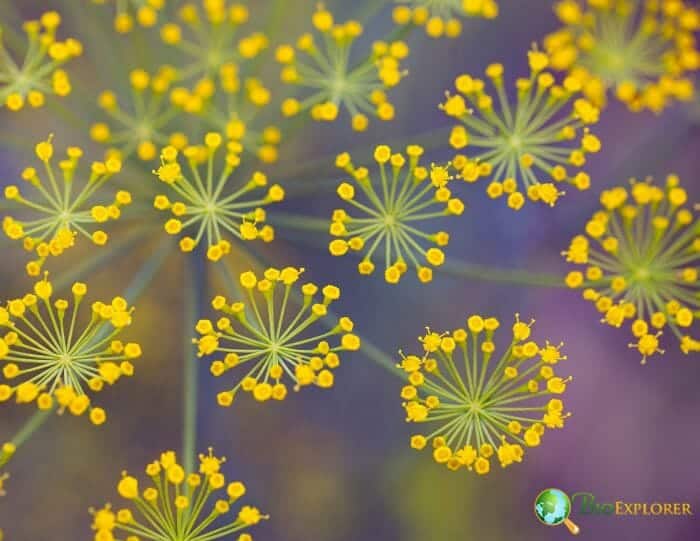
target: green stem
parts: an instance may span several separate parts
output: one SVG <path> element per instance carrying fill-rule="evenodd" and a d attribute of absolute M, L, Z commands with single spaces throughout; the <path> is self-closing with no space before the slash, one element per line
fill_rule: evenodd
<path fill-rule="evenodd" d="M 285 228 L 287 227 L 301 231 L 328 232 L 330 225 L 330 218 L 326 219 L 303 216 L 280 212 L 270 212 L 267 221 L 272 226 Z"/>
<path fill-rule="evenodd" d="M 367 357 L 367 358 L 376 363 L 376 364 L 402 379 L 402 380 L 406 380 L 406 374 L 403 370 L 396 366 L 396 363 L 376 346 L 365 338 L 361 338 L 361 344 L 360 349 Z"/>
<path fill-rule="evenodd" d="M 188 288 L 185 309 L 184 350 L 183 358 L 184 398 L 183 425 L 183 442 L 182 446 L 183 466 L 188 473 L 194 471 L 196 443 L 198 388 L 198 366 L 191 339 L 191 335 L 196 325 L 202 302 L 203 293 L 206 289 L 206 263 L 203 255 L 199 250 L 186 259 L 187 269 L 191 278 L 191 282 Z"/>
<path fill-rule="evenodd" d="M 37 410 L 32 416 L 10 441 L 15 447 L 17 449 L 27 441 L 35 431 L 41 427 L 49 417 L 53 410 L 52 408 L 48 410 Z"/>

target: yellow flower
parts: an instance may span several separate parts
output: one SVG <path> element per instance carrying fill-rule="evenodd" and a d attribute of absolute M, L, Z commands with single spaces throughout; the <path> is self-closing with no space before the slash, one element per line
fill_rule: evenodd
<path fill-rule="evenodd" d="M 125 159 L 135 152 L 140 161 L 151 162 L 157 159 L 157 147 L 172 143 L 187 142 L 183 134 L 167 134 L 168 125 L 178 111 L 166 98 L 167 93 L 176 77 L 176 72 L 172 67 L 164 66 L 153 74 L 140 69 L 135 69 L 130 72 L 131 97 L 128 103 L 123 103 L 113 91 L 105 90 L 98 97 L 98 104 L 108 119 L 106 123 L 101 119 L 92 125 L 90 132 L 91 138 L 101 144 L 109 145 L 108 154 L 121 156 Z"/>
<path fill-rule="evenodd" d="M 466 75 L 458 76 L 455 83 L 458 94 L 448 96 L 440 108 L 449 116 L 457 119 L 461 123 L 453 128 L 449 141 L 451 147 L 458 151 L 466 149 L 466 154 L 457 154 L 452 162 L 465 182 L 471 183 L 483 178 L 491 179 L 486 191 L 491 199 L 503 198 L 511 209 L 520 210 L 527 199 L 553 207 L 564 193 L 561 186 L 567 184 L 576 190 L 587 190 L 590 186 L 590 177 L 583 170 L 587 154 L 600 152 L 601 142 L 587 127 L 598 121 L 599 113 L 597 108 L 580 96 L 581 84 L 574 77 L 568 77 L 559 83 L 546 69 L 550 64 L 549 56 L 534 49 L 529 52 L 530 78 L 516 81 L 517 98 L 508 94 L 504 82 L 502 64 L 493 64 L 485 71 L 495 90 L 495 97 L 485 91 L 485 80 Z"/>
<path fill-rule="evenodd" d="M 586 224 L 586 234 L 575 237 L 563 255 L 585 272 L 573 271 L 565 278 L 568 288 L 583 290 L 583 297 L 594 304 L 602 316 L 602 322 L 615 327 L 629 326 L 635 341 L 629 345 L 638 350 L 644 364 L 648 357 L 661 352 L 659 337 L 667 327 L 678 340 L 681 350 L 686 354 L 700 351 L 700 334 L 697 330 L 700 311 L 698 269 L 700 265 L 700 230 L 696 212 L 686 206 L 688 196 L 675 175 L 669 175 L 664 186 L 658 186 L 650 178 L 643 182 L 632 180 L 629 188 L 617 187 L 603 191 L 600 199 L 602 207 Z"/>
<path fill-rule="evenodd" d="M 261 117 L 265 109 L 271 103 L 272 93 L 259 78 L 243 76 L 268 46 L 268 38 L 260 32 L 242 36 L 241 29 L 250 18 L 246 5 L 225 0 L 188 2 L 178 10 L 176 20 L 160 24 L 160 37 L 166 45 L 176 50 L 180 60 L 174 79 L 180 84 L 171 91 L 170 102 L 177 108 L 203 121 L 209 128 L 225 134 L 228 140 L 240 143 L 245 151 L 255 154 L 263 163 L 275 163 L 278 158 L 278 148 L 281 138 L 280 130 L 276 126 L 262 123 Z"/>
<path fill-rule="evenodd" d="M 278 158 L 278 149 L 282 136 L 279 128 L 271 124 L 263 125 L 261 118 L 265 110 L 271 101 L 271 92 L 259 79 L 250 77 L 242 80 L 239 65 L 232 63 L 225 63 L 219 70 L 218 76 L 220 89 L 215 92 L 215 78 L 204 78 L 197 82 L 191 92 L 181 86 L 172 92 L 173 102 L 184 111 L 204 121 L 208 126 L 226 135 L 227 139 L 241 145 L 244 151 L 253 154 L 264 163 L 275 163 Z"/>
<path fill-rule="evenodd" d="M 700 27 L 700 11 L 683 0 L 664 2 L 656 0 L 609 0 L 594 2 L 579 0 L 561 0 L 555 3 L 555 12 L 564 26 L 544 39 L 544 47 L 551 56 L 552 69 L 568 72 L 579 80 L 588 99 L 599 107 L 605 106 L 610 92 L 633 111 L 650 110 L 658 113 L 676 100 L 689 101 L 695 95 L 691 76 L 700 66 L 700 59 L 694 34 Z"/>
<path fill-rule="evenodd" d="M 236 513 L 232 507 L 245 493 L 246 489 L 242 482 L 236 481 L 226 484 L 226 478 L 219 470 L 226 459 L 214 456 L 211 447 L 207 455 L 199 454 L 199 467 L 197 471 L 187 471 L 178 462 L 174 452 L 170 451 L 163 453 L 160 458 L 147 466 L 146 471 L 153 485 L 139 493 L 139 481 L 125 472 L 118 485 L 118 492 L 134 509 L 124 508 L 114 511 L 110 505 L 91 511 L 93 516 L 92 525 L 96 540 L 129 541 L 137 538 L 132 535 L 138 533 L 138 539 L 145 541 L 179 540 L 186 541 L 233 539 L 233 535 L 268 518 L 255 507 L 245 505 Z M 242 534 L 238 539 L 251 539 L 248 534 Z M 169 492 L 172 496 L 172 501 L 166 497 Z"/>
<path fill-rule="evenodd" d="M 174 236 L 182 231 L 193 230 L 193 236 L 185 236 L 180 243 L 182 251 L 189 252 L 206 237 L 207 257 L 213 261 L 217 261 L 231 250 L 230 242 L 225 238 L 231 236 L 248 241 L 258 239 L 268 242 L 274 240 L 274 229 L 268 225 L 261 226 L 266 217 L 265 206 L 282 201 L 285 195 L 284 190 L 277 184 L 268 187 L 268 179 L 262 172 L 254 172 L 248 181 L 232 189 L 234 176 L 241 162 L 239 155 L 241 148 L 235 141 L 224 144 L 222 135 L 214 132 L 206 134 L 203 145 L 186 147 L 182 152 L 187 162 L 189 172 L 185 172 L 178 162 L 179 151 L 172 146 L 165 147 L 161 153 L 161 166 L 153 173 L 182 200 L 171 202 L 168 196 L 162 194 L 155 197 L 154 203 L 155 209 L 171 212 L 174 217 L 165 222 L 165 231 Z M 214 161 L 219 148 L 224 148 L 223 168 L 215 174 Z M 256 199 L 245 199 L 246 195 L 266 189 L 266 194 Z"/>
<path fill-rule="evenodd" d="M 141 26 L 147 28 L 153 27 L 158 22 L 158 12 L 164 7 L 166 0 L 112 0 L 115 5 L 114 30 L 123 34 L 128 33 L 133 29 L 135 20 Z M 96 4 L 104 4 L 111 0 L 91 0 Z"/>
<path fill-rule="evenodd" d="M 553 366 L 567 358 L 560 352 L 562 345 L 554 346 L 548 342 L 541 346 L 529 339 L 532 324 L 520 322 L 518 315 L 512 329 L 512 338 L 500 357 L 495 355 L 494 335 L 500 324 L 496 318 L 475 315 L 468 318 L 466 327 L 449 333 L 438 334 L 429 330 L 419 339 L 423 348 L 423 356 L 402 356 L 402 361 L 398 366 L 408 374 L 409 383 L 401 392 L 407 422 L 430 425 L 428 434 L 414 434 L 411 439 L 411 447 L 420 451 L 432 442 L 434 460 L 454 471 L 463 467 L 482 475 L 489 473 L 491 457 L 496 456 L 503 468 L 522 461 L 525 447 L 539 446 L 541 436 L 546 428 L 561 428 L 569 414 L 564 412 L 562 401 L 551 397 L 563 393 L 571 378 L 555 377 Z M 540 391 L 540 382 L 546 383 Z"/>
<path fill-rule="evenodd" d="M 276 50 L 276 59 L 282 66 L 281 79 L 284 83 L 297 86 L 304 97 L 290 97 L 282 103 L 283 116 L 292 116 L 309 109 L 312 119 L 321 122 L 331 122 L 337 119 L 343 109 L 349 114 L 352 127 L 358 131 L 366 130 L 369 122 L 368 113 L 383 121 L 393 120 L 395 114 L 394 107 L 387 98 L 386 91 L 398 85 L 405 75 L 399 64 L 409 55 L 409 47 L 403 42 L 374 42 L 371 53 L 361 56 L 357 64 L 350 64 L 353 45 L 363 32 L 362 24 L 352 20 L 342 23 L 335 22 L 334 16 L 320 3 L 312 19 L 313 25 L 322 38 L 318 44 L 314 34 L 308 33 L 301 36 L 294 47 L 284 44 Z"/>
<path fill-rule="evenodd" d="M 423 26 L 427 34 L 434 39 L 442 37 L 455 38 L 461 34 L 462 28 L 461 18 L 468 17 L 479 17 L 487 19 L 493 19 L 498 16 L 499 8 L 496 0 L 395 0 L 399 5 L 393 10 L 393 18 L 395 23 L 402 26 L 407 25 Z"/>
<path fill-rule="evenodd" d="M 328 307 L 340 297 L 340 290 L 335 286 L 330 285 L 320 288 L 311 282 L 296 286 L 304 270 L 289 267 L 282 269 L 269 268 L 259 277 L 252 271 L 241 273 L 239 281 L 245 295 L 246 301 L 230 303 L 222 296 L 214 297 L 211 307 L 224 315 L 215 322 L 203 319 L 195 327 L 200 336 L 195 342 L 198 346 L 200 357 L 217 354 L 218 358 L 211 363 L 211 373 L 218 378 L 241 366 L 244 372 L 243 377 L 238 377 L 234 386 L 218 395 L 217 400 L 221 406 L 229 407 L 239 389 L 252 393 L 257 401 L 282 400 L 287 396 L 286 377 L 295 382 L 294 390 L 311 385 L 326 388 L 332 387 L 334 382 L 332 370 L 340 365 L 339 352 L 359 350 L 361 340 L 352 332 L 354 325 L 348 317 L 342 317 L 326 333 L 316 330 L 327 315 Z M 338 344 L 334 346 L 328 341 L 337 335 L 341 336 Z"/>
<path fill-rule="evenodd" d="M 33 292 L 20 299 L 10 300 L 5 307 L 0 308 L 0 326 L 8 330 L 0 339 L 0 360 L 4 361 L 0 386 L 0 401 L 4 402 L 14 397 L 17 403 L 36 403 L 39 409 L 48 410 L 57 404 L 60 413 L 66 410 L 77 416 L 89 411 L 92 424 L 100 425 L 107 419 L 104 410 L 92 406 L 86 391 L 100 392 L 106 384 L 111 386 L 123 376 L 131 376 L 133 372 L 132 361 L 141 356 L 141 348 L 135 343 L 124 344 L 116 338 L 131 322 L 132 307 L 121 297 L 115 297 L 110 303 L 94 302 L 91 306 L 91 317 L 84 329 L 80 328 L 79 310 L 87 290 L 85 284 L 77 283 L 72 287 L 73 305 L 63 299 L 54 299 L 53 286 L 47 277 L 35 284 Z"/>
<path fill-rule="evenodd" d="M 432 278 L 432 268 L 444 264 L 444 254 L 441 248 L 448 244 L 449 234 L 443 231 L 428 232 L 422 229 L 423 223 L 444 217 L 462 215 L 465 205 L 450 193 L 448 186 L 451 179 L 447 168 L 433 165 L 430 171 L 419 164 L 424 149 L 413 144 L 407 147 L 404 154 L 394 152 L 386 145 L 376 147 L 374 157 L 379 166 L 379 172 L 372 173 L 364 167 L 355 167 L 348 153 L 339 155 L 335 164 L 350 175 L 355 183 L 342 182 L 337 191 L 339 197 L 361 213 L 362 217 L 351 216 L 343 209 L 335 209 L 329 231 L 335 238 L 329 245 L 330 254 L 341 257 L 350 251 L 364 253 L 363 258 L 358 267 L 360 274 L 371 274 L 374 270 L 373 257 L 378 251 L 385 260 L 385 280 L 390 283 L 397 283 L 410 265 L 415 269 L 421 282 L 429 282 Z"/>
<path fill-rule="evenodd" d="M 121 160 L 112 157 L 104 162 L 93 162 L 90 175 L 81 183 L 75 178 L 83 151 L 77 147 L 69 147 L 66 152 L 66 158 L 58 163 L 62 175 L 59 178 L 52 164 L 54 149 L 50 139 L 36 145 L 36 155 L 43 163 L 45 174 L 41 174 L 33 167 L 26 167 L 21 174 L 22 181 L 31 186 L 31 196 L 15 185 L 6 186 L 4 194 L 12 208 L 20 209 L 23 213 L 22 219 L 9 215 L 4 216 L 2 224 L 4 233 L 12 240 L 21 241 L 27 251 L 34 252 L 37 258 L 27 264 L 27 273 L 32 276 L 39 276 L 42 265 L 49 256 L 58 256 L 75 244 L 75 237 L 81 236 L 92 240 L 95 244 L 102 245 L 107 241 L 107 234 L 100 229 L 89 232 L 88 224 L 100 224 L 118 219 L 122 208 L 131 202 L 131 194 L 123 189 L 117 192 L 112 203 L 90 206 L 98 192 L 108 180 L 121 170 Z"/>
<path fill-rule="evenodd" d="M 187 82 L 209 80 L 226 66 L 235 66 L 259 56 L 268 46 L 268 39 L 263 33 L 253 33 L 245 36 L 241 36 L 241 27 L 247 23 L 249 18 L 248 8 L 244 4 L 225 0 L 199 0 L 201 1 L 184 3 L 177 11 L 174 20 L 163 21 L 159 26 L 160 37 L 164 44 L 177 51 L 179 58 L 179 80 Z"/>
<path fill-rule="evenodd" d="M 82 43 L 70 37 L 64 41 L 57 40 L 56 34 L 61 22 L 61 16 L 55 11 L 49 11 L 42 14 L 39 20 L 26 21 L 23 26 L 28 42 L 26 51 L 8 50 L 2 42 L 2 36 L 0 32 L 0 106 L 4 106 L 13 111 L 17 111 L 28 105 L 33 108 L 42 107 L 45 103 L 45 94 L 53 94 L 63 98 L 71 92 L 71 85 L 68 74 L 60 67 L 82 53 Z M 16 58 L 23 58 L 22 64 L 16 63 Z"/>

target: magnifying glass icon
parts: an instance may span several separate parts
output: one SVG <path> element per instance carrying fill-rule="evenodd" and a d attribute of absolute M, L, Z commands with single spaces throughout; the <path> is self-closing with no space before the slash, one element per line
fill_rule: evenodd
<path fill-rule="evenodd" d="M 558 526 L 563 524 L 569 531 L 573 535 L 579 535 L 580 529 L 574 522 L 569 519 L 572 507 L 570 499 L 566 493 L 559 489 L 553 488 L 549 488 L 540 492 L 534 503 L 534 512 L 539 521 L 548 526 Z"/>

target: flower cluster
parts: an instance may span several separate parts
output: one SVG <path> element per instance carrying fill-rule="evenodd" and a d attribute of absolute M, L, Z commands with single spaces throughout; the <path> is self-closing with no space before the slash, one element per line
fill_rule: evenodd
<path fill-rule="evenodd" d="M 168 92 L 176 76 L 176 71 L 171 66 L 163 66 L 153 75 L 142 69 L 132 70 L 129 75 L 130 85 L 132 89 L 132 99 L 129 104 L 120 104 L 116 94 L 109 90 L 103 91 L 98 98 L 98 104 L 108 117 L 108 122 L 102 121 L 93 124 L 90 130 L 91 138 L 99 143 L 110 145 L 108 155 L 126 158 L 135 151 L 139 159 L 152 162 L 157 156 L 157 147 L 169 143 L 181 148 L 187 144 L 187 138 L 181 133 L 166 134 L 168 123 L 178 114 L 178 110 L 168 99 Z"/>
<path fill-rule="evenodd" d="M 208 455 L 200 454 L 198 472 L 187 471 L 177 460 L 176 454 L 172 451 L 163 452 L 159 459 L 147 465 L 146 474 L 151 480 L 152 485 L 142 490 L 138 479 L 124 472 L 117 486 L 117 493 L 133 507 L 133 511 L 127 507 L 114 511 L 109 504 L 98 510 L 91 510 L 93 517 L 92 528 L 95 532 L 94 541 L 142 540 L 159 541 L 214 541 L 220 539 L 232 539 L 234 534 L 269 518 L 261 513 L 255 506 L 242 506 L 236 515 L 232 508 L 246 493 L 246 486 L 238 480 L 228 483 L 220 468 L 226 459 L 214 457 L 210 448 Z M 252 541 L 252 537 L 246 532 L 238 537 L 239 541 Z"/>
<path fill-rule="evenodd" d="M 242 199 L 249 193 L 263 189 L 268 185 L 267 177 L 262 172 L 255 172 L 250 179 L 234 190 L 226 190 L 233 175 L 241 163 L 239 154 L 242 150 L 240 143 L 232 141 L 225 145 L 226 151 L 223 168 L 215 176 L 214 169 L 214 159 L 218 150 L 223 144 L 223 137 L 217 133 L 208 133 L 204 139 L 204 145 L 185 147 L 182 153 L 186 157 L 190 172 L 188 176 L 182 169 L 178 162 L 179 151 L 173 146 L 166 146 L 161 153 L 161 165 L 154 173 L 158 179 L 170 187 L 180 200 L 171 202 L 167 195 L 156 195 L 154 202 L 155 208 L 162 211 L 169 210 L 174 216 L 165 223 L 165 229 L 168 234 L 176 235 L 189 228 L 197 228 L 194 237 L 186 236 L 181 239 L 180 247 L 183 252 L 191 252 L 206 235 L 207 257 L 215 262 L 230 251 L 231 245 L 223 236 L 230 235 L 246 241 L 259 239 L 269 243 L 274 237 L 274 229 L 268 225 L 257 227 L 266 219 L 266 211 L 261 207 L 284 200 L 284 190 L 277 184 L 270 186 L 264 196 L 254 200 Z M 204 168 L 204 175 L 199 171 Z"/>
<path fill-rule="evenodd" d="M 123 376 L 131 376 L 135 370 L 131 362 L 141 356 L 141 347 L 136 343 L 124 343 L 116 339 L 126 327 L 131 326 L 133 310 L 124 298 L 116 297 L 110 303 L 94 302 L 91 306 L 90 321 L 82 328 L 78 313 L 88 288 L 84 283 L 75 283 L 72 287 L 73 303 L 61 298 L 53 300 L 53 286 L 47 277 L 35 284 L 34 292 L 7 302 L 6 306 L 0 308 L 0 326 L 8 331 L 0 338 L 0 358 L 4 382 L 0 386 L 0 402 L 5 402 L 14 397 L 17 403 L 35 403 L 42 410 L 51 410 L 57 402 L 60 412 L 67 410 L 78 417 L 88 411 L 91 422 L 97 425 L 103 424 L 107 416 L 102 408 L 92 407 L 90 398 L 85 391 L 85 386 L 95 393 L 101 391 L 107 383 L 110 387 Z"/>
<path fill-rule="evenodd" d="M 544 45 L 552 60 L 552 68 L 566 71 L 583 81 L 583 93 L 600 108 L 606 104 L 609 89 L 634 112 L 647 109 L 658 113 L 676 99 L 687 101 L 692 99 L 694 92 L 692 80 L 688 76 L 700 68 L 700 59 L 694 35 L 700 28 L 700 13 L 696 7 L 687 6 L 680 0 L 601 0 L 584 2 L 580 0 L 561 0 L 555 4 L 555 11 L 564 26 L 544 39 Z"/>
<path fill-rule="evenodd" d="M 301 285 L 299 295 L 296 285 L 304 269 L 288 267 L 283 269 L 268 268 L 259 278 L 252 270 L 240 274 L 240 285 L 245 292 L 246 300 L 230 303 L 222 296 L 214 297 L 212 307 L 225 315 L 214 323 L 208 319 L 199 321 L 195 330 L 202 336 L 194 341 L 198 345 L 199 357 L 222 353 L 223 359 L 213 360 L 210 371 L 217 378 L 242 365 L 246 372 L 230 390 L 220 393 L 217 398 L 219 405 L 226 407 L 231 405 L 239 389 L 250 392 L 257 401 L 282 400 L 287 396 L 287 386 L 281 381 L 287 377 L 295 383 L 294 391 L 311 384 L 323 388 L 331 388 L 335 382 L 332 370 L 340 365 L 339 352 L 359 350 L 361 340 L 352 332 L 354 325 L 350 318 L 342 317 L 326 333 L 315 330 L 321 319 L 327 316 L 329 305 L 340 298 L 340 289 L 332 284 L 321 288 L 322 300 L 316 299 L 319 288 L 314 282 Z M 327 340 L 340 335 L 339 343 L 333 347 Z"/>
<path fill-rule="evenodd" d="M 320 4 L 312 19 L 313 25 L 321 35 L 323 44 L 319 44 L 311 33 L 303 34 L 296 43 L 296 49 L 290 45 L 281 45 L 276 52 L 276 58 L 283 67 L 281 74 L 282 81 L 308 91 L 303 99 L 289 98 L 282 103 L 282 112 L 287 118 L 309 109 L 313 120 L 329 122 L 336 120 L 342 108 L 346 109 L 351 117 L 353 130 L 362 131 L 367 130 L 370 115 L 385 121 L 393 120 L 395 113 L 394 107 L 388 100 L 386 91 L 398 85 L 405 74 L 400 68 L 400 61 L 408 56 L 409 48 L 403 41 L 387 43 L 382 41 L 375 42 L 369 55 L 362 57 L 359 63 L 351 65 L 351 53 L 354 42 L 363 32 L 362 25 L 356 21 L 336 23 L 332 14 Z"/>
<path fill-rule="evenodd" d="M 462 33 L 462 23 L 459 17 L 481 17 L 487 19 L 493 19 L 498 16 L 499 8 L 496 0 L 395 0 L 395 2 L 401 4 L 394 9 L 393 13 L 394 23 L 403 26 L 408 25 L 423 26 L 427 35 L 434 38 L 446 37 L 455 38 Z"/>
<path fill-rule="evenodd" d="M 567 358 L 560 353 L 561 346 L 539 345 L 530 339 L 532 325 L 520 321 L 517 315 L 512 330 L 512 340 L 499 359 L 495 354 L 496 348 L 493 337 L 500 324 L 498 320 L 474 315 L 467 319 L 466 326 L 449 333 L 438 334 L 429 330 L 420 339 L 424 352 L 422 356 L 404 356 L 398 366 L 406 372 L 409 383 L 400 391 L 408 422 L 429 425 L 434 429 L 427 434 L 417 434 L 411 437 L 411 447 L 420 451 L 430 444 L 434 460 L 454 471 L 464 467 L 483 476 L 490 471 L 492 457 L 504 468 L 522 460 L 525 447 L 537 447 L 546 428 L 562 428 L 569 413 L 564 413 L 564 405 L 558 397 L 564 392 L 570 379 L 555 375 L 554 366 Z"/>
<path fill-rule="evenodd" d="M 38 108 L 44 105 L 47 93 L 63 97 L 71 93 L 71 85 L 68 75 L 60 66 L 82 54 L 82 44 L 71 37 L 62 42 L 56 39 L 56 33 L 61 21 L 60 15 L 54 11 L 44 12 L 39 20 L 26 21 L 23 26 L 28 39 L 27 51 L 17 51 L 17 55 L 13 57 L 2 42 L 2 30 L 0 26 L 0 105 L 5 105 L 10 111 L 18 111 L 28 103 L 30 107 Z M 17 63 L 14 58 L 24 57 L 22 63 Z"/>
<path fill-rule="evenodd" d="M 158 12 L 164 7 L 166 0 L 112 0 L 115 4 L 114 30 L 123 34 L 128 33 L 133 29 L 135 20 L 141 27 L 150 28 L 157 24 L 158 18 Z M 108 0 L 91 0 L 96 4 L 105 4 Z"/>
<path fill-rule="evenodd" d="M 485 72 L 495 89 L 496 99 L 485 91 L 485 81 L 463 74 L 456 79 L 457 95 L 448 94 L 445 102 L 439 106 L 449 116 L 461 121 L 452 131 L 449 143 L 456 150 L 474 151 L 470 155 L 458 154 L 453 163 L 464 181 L 473 182 L 485 177 L 491 179 L 486 192 L 493 199 L 505 197 L 510 208 L 520 210 L 527 199 L 554 206 L 563 192 L 559 185 L 568 184 L 580 190 L 587 190 L 590 185 L 590 177 L 582 170 L 588 153 L 597 153 L 601 148 L 601 141 L 587 128 L 598 121 L 599 110 L 584 98 L 578 97 L 582 87 L 579 80 L 570 75 L 559 85 L 554 76 L 547 71 L 550 61 L 547 54 L 534 50 L 529 52 L 530 78 L 516 81 L 517 101 L 507 94 L 504 83 L 504 67 L 500 64 L 491 64 Z"/>
<path fill-rule="evenodd" d="M 178 86 L 171 92 L 171 101 L 175 107 L 202 120 L 212 129 L 226 134 L 229 140 L 241 143 L 245 151 L 253 153 L 264 163 L 274 163 L 277 159 L 281 134 L 276 126 L 262 123 L 260 116 L 271 101 L 271 92 L 258 77 L 246 75 L 255 60 L 268 46 L 268 39 L 264 34 L 257 32 L 244 37 L 240 36 L 240 27 L 247 23 L 249 16 L 248 8 L 242 4 L 229 4 L 223 0 L 205 0 L 200 7 L 193 3 L 187 3 L 179 9 L 179 22 L 170 22 L 161 26 L 160 35 L 163 42 L 179 51 L 186 61 L 177 71 L 177 80 L 192 86 Z"/>
<path fill-rule="evenodd" d="M 443 264 L 445 256 L 441 248 L 449 243 L 449 234 L 443 231 L 427 232 L 419 229 L 423 222 L 430 221 L 443 217 L 461 215 L 465 208 L 461 200 L 453 196 L 447 185 L 451 179 L 447 168 L 433 165 L 430 171 L 420 165 L 420 159 L 425 149 L 414 144 L 405 148 L 407 157 L 400 153 L 392 153 L 390 147 L 382 145 L 376 148 L 374 157 L 379 166 L 379 174 L 371 175 L 367 168 L 354 166 L 348 153 L 337 156 L 336 165 L 353 177 L 354 183 L 344 182 L 339 185 L 337 192 L 340 198 L 362 213 L 363 217 L 353 217 L 343 209 L 335 209 L 329 233 L 337 238 L 329 243 L 330 254 L 342 257 L 350 251 L 363 252 L 363 258 L 358 267 L 359 273 L 365 275 L 373 274 L 375 267 L 372 258 L 378 249 L 385 259 L 385 278 L 388 283 L 397 284 L 410 265 L 415 268 L 421 282 L 429 282 L 432 278 L 432 269 L 423 263 L 438 267 Z M 359 186 L 365 202 L 358 201 L 355 185 Z"/>
<path fill-rule="evenodd" d="M 76 180 L 76 175 L 83 152 L 79 147 L 68 147 L 65 158 L 58 163 L 62 178 L 60 182 L 52 163 L 54 148 L 50 138 L 46 141 L 38 143 L 35 148 L 36 155 L 43 164 L 46 176 L 41 175 L 34 167 L 26 167 L 21 174 L 22 180 L 31 185 L 35 199 L 28 196 L 16 185 L 6 185 L 4 192 L 5 198 L 27 214 L 27 220 L 8 215 L 3 218 L 2 226 L 4 233 L 12 240 L 22 241 L 25 250 L 36 253 L 37 258 L 26 265 L 29 276 L 38 276 L 47 257 L 60 255 L 75 244 L 75 237 L 79 234 L 90 239 L 97 245 L 102 246 L 108 241 L 108 234 L 100 229 L 89 232 L 89 224 L 102 224 L 120 217 L 122 207 L 131 203 L 131 194 L 124 190 L 117 191 L 112 203 L 89 206 L 100 188 L 121 169 L 122 163 L 116 156 L 103 162 L 92 162 L 90 177 L 81 185 Z"/>
<path fill-rule="evenodd" d="M 583 297 L 594 304 L 603 317 L 602 322 L 618 328 L 628 323 L 636 342 L 629 345 L 641 352 L 643 364 L 652 355 L 661 352 L 659 339 L 664 329 L 669 328 L 679 341 L 683 353 L 700 352 L 700 333 L 692 337 L 689 332 L 700 316 L 700 224 L 695 213 L 687 205 L 688 195 L 674 174 L 667 178 L 665 187 L 656 186 L 651 180 L 640 182 L 632 180 L 630 188 L 618 187 L 604 191 L 601 197 L 602 210 L 596 213 L 586 225 L 585 234 L 576 236 L 563 254 L 569 262 L 585 267 L 584 271 L 574 270 L 566 277 L 566 284 L 573 289 L 583 289 Z"/>
<path fill-rule="evenodd" d="M 262 126 L 261 116 L 271 101 L 271 93 L 257 77 L 241 77 L 241 70 L 237 64 L 227 63 L 219 69 L 219 89 L 213 79 L 205 78 L 197 82 L 191 91 L 183 87 L 179 87 L 173 90 L 171 97 L 173 104 L 187 113 L 204 120 L 206 124 L 216 130 L 226 134 L 228 140 L 240 143 L 246 151 L 256 155 L 263 163 L 275 163 L 278 157 L 278 146 L 281 140 L 281 132 L 275 125 Z"/>
<path fill-rule="evenodd" d="M 228 0 L 201 0 L 201 8 L 195 2 L 185 2 L 178 10 L 178 22 L 167 22 L 160 27 L 160 37 L 165 44 L 176 49 L 182 57 L 179 64 L 178 81 L 195 81 L 205 78 L 210 78 L 223 70 L 236 66 L 240 61 L 256 57 L 269 46 L 267 37 L 259 32 L 239 39 L 239 28 L 248 21 L 249 15 L 247 6 L 237 3 L 229 4 Z"/>

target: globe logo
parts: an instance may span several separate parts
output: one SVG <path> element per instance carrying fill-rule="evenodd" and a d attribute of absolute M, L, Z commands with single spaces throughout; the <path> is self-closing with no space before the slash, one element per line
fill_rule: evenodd
<path fill-rule="evenodd" d="M 570 520 L 569 516 L 571 512 L 571 502 L 567 494 L 560 489 L 552 488 L 548 488 L 539 493 L 534 503 L 534 509 L 536 517 L 544 524 L 548 526 L 557 526 L 564 524 L 572 535 L 577 535 L 580 533 L 579 527 Z"/>

